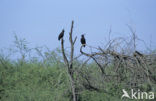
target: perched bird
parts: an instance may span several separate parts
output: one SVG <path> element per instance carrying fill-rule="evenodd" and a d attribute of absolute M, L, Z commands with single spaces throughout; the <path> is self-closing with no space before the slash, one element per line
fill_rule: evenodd
<path fill-rule="evenodd" d="M 81 43 L 85 48 L 86 42 L 86 41 L 83 33 L 81 36 Z"/>
<path fill-rule="evenodd" d="M 63 38 L 65 30 L 64 32 L 64 28 L 60 34 L 59 34 L 58 39 L 59 41 L 62 37 Z"/>

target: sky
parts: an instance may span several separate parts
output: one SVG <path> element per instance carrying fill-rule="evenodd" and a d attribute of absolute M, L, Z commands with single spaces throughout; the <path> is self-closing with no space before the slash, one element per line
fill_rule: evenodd
<path fill-rule="evenodd" d="M 65 28 L 65 39 L 66 47 L 69 47 L 68 38 L 72 19 L 74 22 L 74 30 L 73 35 L 78 37 L 76 45 L 76 49 L 79 49 L 81 44 L 80 43 L 81 34 L 85 34 L 86 40 L 88 45 L 93 46 L 101 46 L 107 42 L 109 30 L 112 29 L 111 38 L 118 37 L 123 36 L 121 37 L 126 37 L 130 36 L 130 32 L 127 26 L 128 25 L 132 26 L 136 31 L 137 36 L 141 39 L 145 41 L 147 45 L 154 49 L 156 48 L 156 12 L 156 0 L 0 0 L 0 48 L 8 47 L 12 47 L 14 39 L 14 33 L 21 38 L 25 38 L 29 43 L 29 47 L 33 47 L 46 45 L 48 47 L 53 50 L 60 46 L 60 42 L 58 40 L 58 36 L 62 29 Z M 137 46 L 140 49 L 144 49 L 142 44 Z"/>

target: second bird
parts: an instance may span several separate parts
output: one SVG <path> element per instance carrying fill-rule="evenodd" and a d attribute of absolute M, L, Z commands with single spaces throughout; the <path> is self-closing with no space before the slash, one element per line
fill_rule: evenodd
<path fill-rule="evenodd" d="M 59 33 L 58 40 L 59 40 L 63 38 L 64 34 L 64 28 L 60 34 Z"/>
<path fill-rule="evenodd" d="M 85 48 L 86 42 L 86 41 L 83 33 L 81 36 L 81 43 Z"/>

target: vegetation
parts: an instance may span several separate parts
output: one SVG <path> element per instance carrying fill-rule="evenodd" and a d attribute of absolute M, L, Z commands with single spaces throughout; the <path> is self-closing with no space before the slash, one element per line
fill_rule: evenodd
<path fill-rule="evenodd" d="M 72 39 L 73 21 L 72 24 L 70 35 L 71 48 L 73 52 L 70 53 L 64 50 L 63 38 L 61 42 L 62 47 L 52 51 L 45 47 L 29 48 L 27 43 L 25 39 L 19 39 L 15 34 L 15 48 L 5 54 L 4 51 L 6 50 L 1 51 L 0 56 L 0 100 L 3 101 L 75 101 L 122 101 L 121 97 L 123 93 L 122 89 L 130 90 L 132 88 L 135 90 L 139 89 L 147 92 L 151 91 L 156 92 L 156 59 L 155 52 L 153 51 L 149 53 L 139 54 L 136 50 L 130 54 L 128 52 L 123 44 L 123 40 L 120 38 L 115 40 L 110 40 L 103 50 L 101 47 L 96 48 L 86 45 L 88 47 L 96 49 L 96 51 L 88 53 L 83 51 L 84 47 L 80 47 L 80 55 L 71 57 L 74 53 L 74 43 L 76 42 L 76 37 L 73 41 Z M 116 47 L 121 47 L 118 43 L 122 40 L 122 44 L 125 49 L 116 49 Z M 133 36 L 131 41 L 137 42 Z M 125 97 L 124 101 L 133 101 L 130 99 L 126 99 Z M 13 59 L 11 58 L 17 56 L 17 60 Z M 87 60 L 82 59 L 79 57 L 83 57 Z M 144 99 L 140 101 L 149 101 Z M 136 45 L 134 42 L 134 46 L 136 49 Z M 131 47 L 126 44 L 126 47 Z M 155 101 L 156 99 L 152 100 Z M 132 34 L 135 35 L 135 33 Z"/>

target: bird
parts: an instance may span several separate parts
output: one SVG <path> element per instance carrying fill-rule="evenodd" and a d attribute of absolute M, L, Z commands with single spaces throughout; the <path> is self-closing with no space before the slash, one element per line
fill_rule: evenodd
<path fill-rule="evenodd" d="M 81 36 L 81 43 L 84 48 L 86 44 L 86 40 L 83 33 Z"/>
<path fill-rule="evenodd" d="M 65 30 L 64 32 L 64 28 L 60 34 L 59 33 L 58 40 L 59 40 L 63 38 Z"/>

